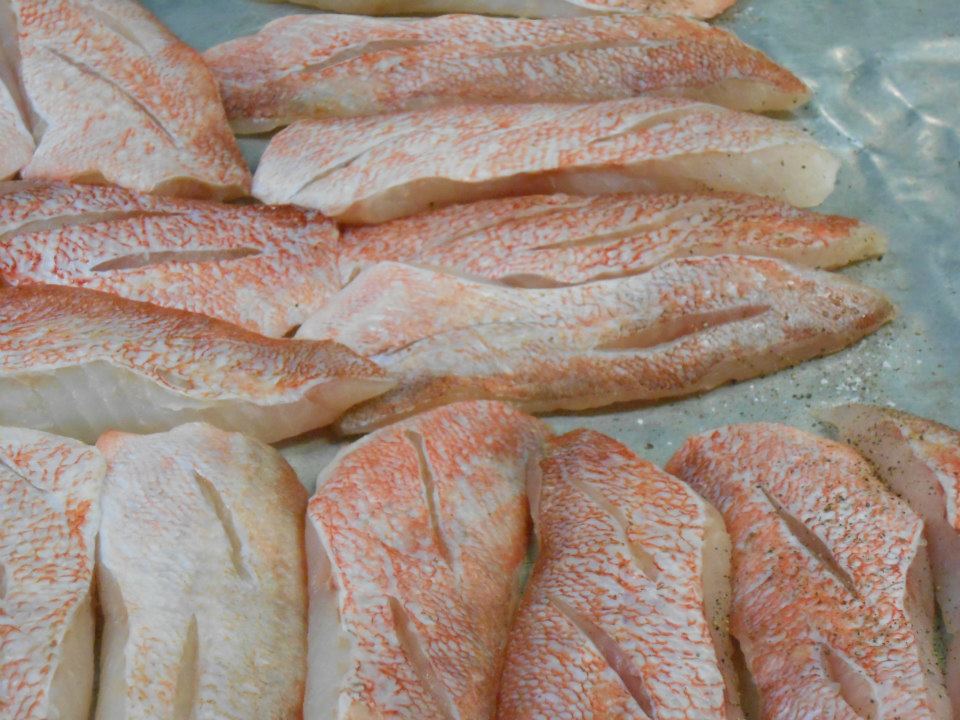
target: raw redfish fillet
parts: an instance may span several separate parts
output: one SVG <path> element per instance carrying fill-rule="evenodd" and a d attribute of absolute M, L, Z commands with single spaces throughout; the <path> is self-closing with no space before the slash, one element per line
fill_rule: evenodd
<path fill-rule="evenodd" d="M 377 363 L 399 382 L 396 388 L 349 411 L 339 422 L 343 432 L 359 432 L 455 399 L 496 399 L 514 402 L 527 411 L 579 410 L 628 401 L 665 399 L 711 389 L 730 381 L 756 377 L 847 347 L 891 319 L 894 308 L 882 294 L 836 274 L 796 268 L 776 259 L 720 255 L 668 261 L 643 274 L 561 288 L 534 289 L 512 288 L 395 263 L 380 263 L 361 273 L 298 331 L 298 337 L 335 340 Z"/>
<path fill-rule="evenodd" d="M 120 188 L 50 182 L 24 182 L 0 184 L 0 278 L 10 284 L 45 283 L 77 286 L 216 317 L 268 336 L 281 336 L 296 328 L 340 287 L 337 264 L 339 234 L 335 225 L 316 212 L 289 207 L 237 206 L 143 195 Z"/>
<path fill-rule="evenodd" d="M 839 161 L 798 128 L 787 123 L 685 99 L 640 97 L 586 104 L 467 105 L 370 117 L 299 121 L 277 134 L 266 149 L 254 179 L 254 194 L 266 203 L 291 203 L 313 208 L 347 223 L 377 223 L 450 204 L 513 195 L 560 192 L 581 195 L 596 195 L 623 192 L 666 192 L 712 190 L 743 192 L 777 198 L 798 206 L 819 205 L 833 189 Z"/>
<path fill-rule="evenodd" d="M 924 521 L 937 599 L 948 639 L 946 672 L 947 686 L 956 718 L 960 712 L 960 577 L 955 564 L 960 555 L 960 432 L 944 425 L 889 408 L 858 404 L 833 407 L 820 415 L 838 428 L 842 439 L 853 444 L 874 466 L 879 475 Z"/>
<path fill-rule="evenodd" d="M 730 543 L 719 514 L 685 484 L 638 457 L 613 439 L 585 429 L 552 440 L 539 483 L 532 488 L 531 501 L 536 519 L 539 553 L 510 637 L 507 661 L 502 679 L 497 717 L 501 720 L 566 717 L 677 720 L 742 720 L 727 625 Z"/>
<path fill-rule="evenodd" d="M 528 543 L 529 522 L 525 483 L 534 476 L 548 429 L 538 421 L 501 403 L 475 402 L 453 404 L 386 428 L 346 447 L 322 473 L 308 509 L 307 536 L 310 593 L 309 664 L 304 719 L 309 720 L 380 718 L 395 720 L 488 720 L 494 716 L 498 684 L 509 627 L 520 593 L 520 579 Z"/>
<path fill-rule="evenodd" d="M 534 20 L 454 15 L 418 20 L 320 14 L 289 16 L 271 22 L 255 35 L 234 39 L 207 51 L 203 57 L 217 78 L 230 122 L 237 132 L 260 133 L 298 120 L 331 116 L 358 116 L 459 104 L 505 102 L 586 102 L 653 94 L 680 95 L 747 111 L 787 111 L 808 100 L 809 92 L 801 80 L 725 30 L 680 17 L 608 16 Z"/>
<path fill-rule="evenodd" d="M 268 338 L 204 316 L 120 298 L 95 291 L 51 285 L 27 285 L 0 290 L 0 423 L 13 423 L 93 441 L 106 429 L 146 432 L 164 430 L 186 421 L 203 420 L 274 442 L 331 423 L 349 406 L 382 392 L 393 385 L 380 368 L 337 343 L 292 341 Z"/>
<path fill-rule="evenodd" d="M 290 467 L 275 450 L 255 440 L 198 423 L 181 426 L 167 433 L 143 436 L 110 432 L 97 442 L 108 462 L 98 554 L 98 576 L 104 620 L 96 720 L 154 720 L 158 718 L 190 718 L 194 720 L 300 720 L 306 664 L 306 625 L 307 601 L 303 533 L 307 494 Z"/>
<path fill-rule="evenodd" d="M 721 512 L 732 541 L 733 596 L 730 631 L 739 643 L 760 708 L 753 715 L 764 720 L 815 718 L 822 720 L 947 719 L 952 716 L 934 650 L 934 614 L 933 591 L 920 518 L 881 484 L 867 461 L 850 448 L 779 424 L 727 426 L 689 439 L 667 465 L 667 470 L 688 482 Z"/>
<path fill-rule="evenodd" d="M 334 12 L 373 15 L 399 15 L 465 13 L 531 17 L 543 16 L 550 17 L 585 15 L 604 13 L 631 14 L 640 13 L 674 14 L 708 18 L 719 14 L 734 4 L 734 0 L 292 0 L 296 3 Z"/>
<path fill-rule="evenodd" d="M 796 209 L 782 202 L 754 196 L 726 194 L 663 194 L 581 197 L 556 194 L 489 200 L 444 208 L 377 225 L 346 228 L 341 236 L 340 273 L 344 284 L 364 268 L 379 261 L 397 261 L 518 286 L 541 287 L 579 283 L 643 272 L 667 260 L 694 255 L 734 254 L 776 257 L 807 267 L 834 268 L 883 254 L 887 241 L 877 230 L 857 220 Z"/>
<path fill-rule="evenodd" d="M 12 8 L 18 33 L 19 72 L 37 146 L 32 159 L 23 169 L 21 176 L 117 185 L 144 192 L 225 199 L 249 194 L 250 175 L 226 119 L 215 80 L 197 52 L 179 40 L 149 12 L 132 0 L 3 0 Z"/>
<path fill-rule="evenodd" d="M 0 648 L 0 715 L 6 720 L 87 720 L 90 712 L 95 666 L 93 592 L 94 558 L 100 515 L 100 492 L 106 466 L 99 452 L 74 440 L 20 428 L 0 427 Z"/>

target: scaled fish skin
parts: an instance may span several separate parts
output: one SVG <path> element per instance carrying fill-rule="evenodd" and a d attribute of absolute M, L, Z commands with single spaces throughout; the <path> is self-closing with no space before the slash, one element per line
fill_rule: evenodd
<path fill-rule="evenodd" d="M 324 471 L 308 508 L 307 539 L 310 592 L 310 653 L 304 720 L 380 718 L 394 720 L 488 720 L 494 716 L 497 687 L 511 618 L 519 598 L 520 578 L 528 543 L 528 507 L 524 483 L 534 475 L 548 429 L 538 421 L 498 402 L 455 403 L 384 429 L 346 447 Z"/>
<path fill-rule="evenodd" d="M 795 76 L 727 31 L 681 17 L 605 16 L 535 20 L 453 15 L 417 20 L 322 14 L 286 16 L 270 23 L 254 35 L 232 40 L 208 50 L 203 56 L 217 78 L 232 127 L 242 133 L 264 132 L 297 120 L 335 116 L 358 116 L 470 103 L 521 102 L 593 102 L 653 93 L 685 96 L 741 110 L 766 112 L 790 110 L 809 99 L 809 89 Z"/>
<path fill-rule="evenodd" d="M 201 419 L 274 442 L 331 423 L 347 407 L 386 390 L 394 385 L 377 366 L 335 343 L 302 342 L 267 338 L 205 316 L 132 301 L 90 290 L 48 285 L 28 285 L 0 290 L 0 423 L 14 423 L 93 441 L 106 429 L 148 432 L 168 429 L 182 422 Z"/>
<path fill-rule="evenodd" d="M 240 435 L 195 422 L 162 434 L 141 436 L 110 432 L 97 442 L 108 462 L 98 556 L 98 571 L 104 620 L 96 720 L 154 720 L 158 718 L 190 718 L 194 720 L 300 720 L 306 664 L 307 599 L 303 534 L 307 495 L 292 469 L 273 448 Z"/>
<path fill-rule="evenodd" d="M 314 208 L 345 223 L 376 223 L 451 204 L 514 195 L 558 192 L 586 195 L 632 192 L 735 191 L 774 197 L 802 207 L 821 203 L 833 188 L 839 162 L 799 129 L 784 122 L 678 98 L 640 97 L 586 104 L 467 105 L 371 117 L 299 121 L 277 134 L 265 151 L 254 178 L 254 195 L 266 203 L 291 203 Z"/>
<path fill-rule="evenodd" d="M 249 195 L 250 175 L 228 125 L 215 80 L 197 52 L 179 40 L 150 13 L 132 0 L 4 0 L 15 12 L 19 37 L 19 72 L 38 148 L 22 172 L 23 177 L 118 185 L 143 192 L 224 199 Z"/>
<path fill-rule="evenodd" d="M 0 427 L 0 715 L 6 720 L 88 720 L 94 677 L 94 616 L 92 592 L 95 545 L 100 516 L 100 492 L 106 466 L 99 452 L 74 440 L 20 428 Z"/>
<path fill-rule="evenodd" d="M 683 483 L 633 454 L 623 445 L 594 431 L 578 430 L 552 441 L 533 500 L 540 551 L 511 636 L 499 697 L 498 720 L 569 717 L 676 720 L 742 720 L 727 625 L 730 543 L 718 513 Z"/>
<path fill-rule="evenodd" d="M 340 287 L 336 262 L 339 233 L 334 224 L 317 213 L 290 207 L 236 206 L 143 195 L 120 188 L 40 182 L 0 183 L 0 279 L 12 284 L 45 283 L 73 285 L 212 316 L 269 336 L 282 336 L 297 326 Z"/>
<path fill-rule="evenodd" d="M 346 283 L 365 267 L 380 261 L 398 261 L 519 286 L 540 287 L 578 283 L 645 272 L 665 260 L 693 255 L 736 254 L 778 257 L 801 266 L 835 268 L 884 253 L 886 239 L 871 226 L 850 218 L 817 214 L 761 197 L 726 194 L 661 194 L 581 197 L 556 194 L 498 199 L 448 207 L 378 225 L 347 228 L 342 233 L 340 260 L 342 282 Z"/>
<path fill-rule="evenodd" d="M 939 423 L 885 407 L 851 404 L 830 409 L 822 413 L 823 418 L 838 428 L 842 439 L 853 444 L 874 466 L 879 475 L 924 520 L 937 599 L 949 642 L 947 646 L 946 680 L 955 718 L 960 717 L 960 577 L 956 565 L 960 552 L 960 432 Z"/>
<path fill-rule="evenodd" d="M 722 513 L 733 544 L 733 593 L 731 632 L 738 641 L 759 694 L 761 720 L 812 718 L 828 720 L 944 719 L 952 717 L 934 651 L 933 597 L 921 520 L 879 482 L 866 461 L 850 448 L 783 425 L 757 424 L 724 427 L 689 439 L 668 464 L 666 470 L 688 482 Z"/>
<path fill-rule="evenodd" d="M 348 411 L 338 425 L 343 432 L 359 432 L 454 399 L 507 399 L 527 411 L 578 410 L 621 402 L 662 399 L 708 390 L 730 381 L 756 377 L 846 347 L 888 321 L 895 311 L 881 293 L 836 274 L 795 268 L 776 259 L 723 255 L 670 260 L 644 274 L 568 287 L 543 289 L 510 288 L 394 263 L 380 263 L 361 273 L 298 331 L 298 337 L 335 340 L 379 364 L 400 382 L 394 390 Z"/>
<path fill-rule="evenodd" d="M 403 15 L 465 13 L 531 17 L 560 17 L 606 13 L 629 14 L 673 14 L 709 18 L 719 14 L 734 4 L 734 0 L 291 0 L 296 3 L 334 12 L 370 15 Z"/>

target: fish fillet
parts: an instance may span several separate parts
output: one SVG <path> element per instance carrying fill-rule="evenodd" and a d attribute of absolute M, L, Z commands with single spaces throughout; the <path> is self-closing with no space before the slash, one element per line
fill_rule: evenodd
<path fill-rule="evenodd" d="M 94 675 L 94 615 L 91 585 L 94 571 L 95 540 L 100 516 L 99 496 L 106 467 L 98 451 L 75 441 L 31 430 L 0 427 L 0 716 L 7 720 L 88 720 Z"/>
<path fill-rule="evenodd" d="M 707 390 L 730 381 L 759 376 L 842 348 L 867 335 L 891 318 L 894 309 L 880 293 L 835 274 L 794 268 L 778 260 L 724 255 L 668 261 L 645 274 L 569 287 L 546 289 L 509 288 L 393 263 L 382 263 L 366 270 L 301 327 L 298 337 L 334 340 L 377 362 L 400 381 L 398 387 L 349 411 L 339 422 L 343 432 L 357 432 L 457 398 L 511 400 L 527 411 L 576 410 L 629 401 L 662 399 Z"/>
<path fill-rule="evenodd" d="M 33 140 L 21 117 L 20 112 L 13 95 L 4 82 L 2 74 L 0 72 L 0 180 L 12 177 L 18 173 L 20 169 L 29 163 L 35 149 Z"/>
<path fill-rule="evenodd" d="M 41 283 L 73 285 L 216 317 L 265 335 L 280 336 L 288 333 L 322 305 L 340 286 L 337 264 L 339 234 L 335 225 L 315 212 L 288 207 L 234 206 L 138 194 L 121 188 L 39 182 L 0 184 L 0 279 L 12 284 Z"/>
<path fill-rule="evenodd" d="M 689 483 L 721 511 L 732 540 L 733 595 L 731 625 L 758 692 L 763 720 L 798 718 L 873 720 L 950 718 L 950 710 L 933 647 L 933 596 L 921 520 L 902 502 L 884 489 L 867 462 L 850 448 L 788 427 L 769 424 L 730 426 L 690 438 L 668 464 L 666 469 Z"/>
<path fill-rule="evenodd" d="M 638 274 L 672 258 L 726 253 L 778 257 L 802 266 L 835 268 L 884 253 L 886 239 L 872 227 L 853 219 L 799 210 L 780 202 L 754 196 L 707 194 L 580 196 L 556 195 L 523 196 L 453 206 L 378 225 L 348 228 L 343 231 L 340 256 L 341 276 L 346 282 L 363 268 L 380 261 L 398 261 L 521 286 L 544 287 Z"/>
<path fill-rule="evenodd" d="M 118 185 L 145 192 L 224 199 L 248 195 L 251 177 L 228 125 L 215 80 L 197 52 L 178 40 L 150 13 L 132 0 L 4 0 L 15 12 L 19 34 L 19 71 L 38 147 L 31 161 L 22 170 L 23 177 L 54 179 Z"/>
<path fill-rule="evenodd" d="M 449 405 L 375 433 L 344 449 L 323 472 L 308 509 L 307 536 L 310 594 L 309 663 L 304 720 L 379 718 L 395 720 L 487 720 L 494 715 L 497 686 L 512 613 L 519 598 L 520 576 L 528 543 L 528 508 L 524 483 L 535 471 L 547 430 L 543 424 L 500 403 L 477 402 Z"/>
<path fill-rule="evenodd" d="M 385 391 L 393 384 L 377 366 L 335 343 L 270 339 L 211 318 L 124 299 L 90 290 L 44 285 L 28 285 L 0 290 L 0 422 L 47 430 L 91 441 L 108 429 L 147 432 L 161 431 L 190 420 L 203 420 L 273 442 L 331 423 L 349 406 Z"/>
<path fill-rule="evenodd" d="M 206 52 L 204 58 L 217 78 L 230 123 L 240 133 L 264 132 L 297 120 L 333 116 L 357 116 L 469 103 L 512 102 L 586 102 L 630 97 L 651 93 L 685 96 L 741 110 L 768 112 L 790 110 L 809 99 L 809 90 L 797 77 L 725 30 L 680 17 L 606 16 L 535 20 L 456 15 L 417 20 L 336 15 L 294 15 L 275 20 L 254 35 L 231 40 Z"/>
<path fill-rule="evenodd" d="M 585 195 L 631 192 L 725 190 L 770 196 L 801 207 L 822 203 L 834 186 L 838 161 L 795 126 L 779 121 L 678 98 L 641 97 L 596 103 L 459 106 L 382 116 L 299 121 L 277 134 L 266 149 L 254 179 L 254 195 L 268 203 L 292 203 L 314 208 L 347 223 L 376 223 L 451 204 L 511 195 L 558 192 Z"/>
<path fill-rule="evenodd" d="M 874 466 L 880 477 L 907 502 L 924 521 L 938 603 L 949 642 L 947 648 L 947 686 L 954 710 L 954 717 L 960 717 L 960 576 L 955 567 L 960 554 L 960 432 L 944 425 L 888 408 L 855 404 L 830 409 L 824 413 L 825 419 L 838 427 L 842 439 L 853 444 Z"/>
<path fill-rule="evenodd" d="M 108 462 L 98 556 L 98 574 L 104 618 L 97 720 L 154 720 L 159 718 L 201 720 L 300 720 L 305 679 L 307 598 L 303 534 L 307 495 L 293 471 L 273 448 L 243 436 L 196 422 L 158 435 L 141 436 L 110 432 L 97 442 Z"/>
<path fill-rule="evenodd" d="M 684 484 L 645 461 L 611 438 L 581 429 L 552 441 L 535 500 L 539 554 L 510 638 L 497 715 L 500 720 L 561 717 L 677 720 L 742 719 L 729 638 L 726 631 L 730 595 L 729 578 L 730 542 L 718 513 Z"/>
<path fill-rule="evenodd" d="M 674 14 L 708 18 L 719 14 L 734 4 L 734 0 L 290 0 L 295 3 L 335 12 L 371 15 L 412 15 L 458 13 L 473 13 L 495 15 L 533 17 L 559 17 L 607 13 L 630 14 Z"/>

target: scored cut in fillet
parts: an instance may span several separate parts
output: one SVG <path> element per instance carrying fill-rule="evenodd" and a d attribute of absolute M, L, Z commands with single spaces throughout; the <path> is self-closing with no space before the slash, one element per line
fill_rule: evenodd
<path fill-rule="evenodd" d="M 334 12 L 370 15 L 409 15 L 463 13 L 531 17 L 560 17 L 606 13 L 629 14 L 673 14 L 707 18 L 717 15 L 733 5 L 735 0 L 291 0 L 296 3 Z"/>
<path fill-rule="evenodd" d="M 332 422 L 348 407 L 394 386 L 381 369 L 337 343 L 291 341 L 264 337 L 206 316 L 155 306 L 90 290 L 48 285 L 27 285 L 0 290 L 0 422 L 53 431 L 93 442 L 106 429 L 148 432 L 164 430 L 186 421 L 205 420 L 226 429 L 238 430 L 270 442 L 290 437 Z"/>
<path fill-rule="evenodd" d="M 251 177 L 228 125 L 215 80 L 198 53 L 175 37 L 152 14 L 132 0 L 3 0 L 14 12 L 19 33 L 19 71 L 37 147 L 31 161 L 22 170 L 23 177 L 53 179 L 117 185 L 144 192 L 225 199 L 248 195 Z"/>
<path fill-rule="evenodd" d="M 300 121 L 277 134 L 265 151 L 254 179 L 254 195 L 268 203 L 292 203 L 314 208 L 347 223 L 381 222 L 453 203 L 524 194 L 563 192 L 581 196 L 625 192 L 677 192 L 703 190 L 746 192 L 780 199 L 801 207 L 820 204 L 833 189 L 839 161 L 800 130 L 784 122 L 679 98 L 642 97 L 585 104 L 468 105 L 381 116 Z"/>
<path fill-rule="evenodd" d="M 41 283 L 73 285 L 216 317 L 268 336 L 282 336 L 296 327 L 340 287 L 337 263 L 339 232 L 334 224 L 317 213 L 290 207 L 234 206 L 140 194 L 120 188 L 42 182 L 0 183 L 0 279 L 12 284 Z"/>
<path fill-rule="evenodd" d="M 331 116 L 357 116 L 469 103 L 516 102 L 591 102 L 653 93 L 689 97 L 741 110 L 768 112 L 790 110 L 809 99 L 809 90 L 797 77 L 729 32 L 681 17 L 607 16 L 534 20 L 451 15 L 419 20 L 321 14 L 288 16 L 272 21 L 254 35 L 231 40 L 207 51 L 203 57 L 217 78 L 230 123 L 237 132 L 260 133 L 298 120 Z"/>
<path fill-rule="evenodd" d="M 960 712 L 960 574 L 955 566 L 960 555 L 960 432 L 939 423 L 888 408 L 858 404 L 850 404 L 829 409 L 820 413 L 823 419 L 837 427 L 843 440 L 852 444 L 873 464 L 878 474 L 924 521 L 937 599 L 947 636 L 946 670 L 947 686 L 956 718 Z"/>
<path fill-rule="evenodd" d="M 826 720 L 948 719 L 952 716 L 934 650 L 934 603 L 921 521 L 905 504 L 886 490 L 863 458 L 847 447 L 780 424 L 727 426 L 689 439 L 667 465 L 667 470 L 688 482 L 722 513 L 732 541 L 733 597 L 730 630 L 738 642 L 759 695 L 762 719 L 815 718 Z"/>
<path fill-rule="evenodd" d="M 189 718 L 193 720 L 300 720 L 306 665 L 307 598 L 303 533 L 307 495 L 293 470 L 273 448 L 249 438 L 198 423 L 185 425 L 163 434 L 141 436 L 110 432 L 97 442 L 108 462 L 98 556 L 98 575 L 104 619 L 97 712 L 97 720 L 153 720 L 157 718 Z"/>
<path fill-rule="evenodd" d="M 377 225 L 346 228 L 341 236 L 340 275 L 345 284 L 362 269 L 379 261 L 396 261 L 527 287 L 547 287 L 636 274 L 672 258 L 730 253 L 776 257 L 804 266 L 834 268 L 883 254 L 887 243 L 880 232 L 855 219 L 800 210 L 780 202 L 754 196 L 723 194 L 614 195 L 591 197 L 566 196 L 557 194 L 498 199 L 453 206 Z"/>
<path fill-rule="evenodd" d="M 534 476 L 548 429 L 536 420 L 500 403 L 476 402 L 450 405 L 379 431 L 345 448 L 322 473 L 308 508 L 307 538 L 310 595 L 309 664 L 304 720 L 387 718 L 395 720 L 487 720 L 494 715 L 498 682 L 511 619 L 519 597 L 521 575 L 528 543 L 528 507 L 524 483 Z"/>
<path fill-rule="evenodd" d="M 742 718 L 727 626 L 730 544 L 719 514 L 684 484 L 637 456 L 615 440 L 590 430 L 578 430 L 553 440 L 530 501 L 535 510 L 539 552 L 510 640 L 500 693 L 497 719 L 580 717 L 649 720 L 732 720 Z"/>
<path fill-rule="evenodd" d="M 394 263 L 381 263 L 364 271 L 300 328 L 298 337 L 334 340 L 377 362 L 400 382 L 394 390 L 350 410 L 338 424 L 342 432 L 358 432 L 455 399 L 495 399 L 512 401 L 527 411 L 578 410 L 621 402 L 664 399 L 711 389 L 730 381 L 757 377 L 843 348 L 877 329 L 894 315 L 892 306 L 882 294 L 836 274 L 795 268 L 776 259 L 720 255 L 668 261 L 643 274 L 562 288 L 526 289 L 505 287 Z"/>
<path fill-rule="evenodd" d="M 0 715 L 6 720 L 87 720 L 90 711 L 94 676 L 94 618 L 92 586 L 96 537 L 100 518 L 100 492 L 106 466 L 97 450 L 70 439 L 19 428 L 0 427 Z"/>

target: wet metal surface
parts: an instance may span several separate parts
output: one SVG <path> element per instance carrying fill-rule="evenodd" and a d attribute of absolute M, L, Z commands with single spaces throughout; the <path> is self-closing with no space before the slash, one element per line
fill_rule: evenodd
<path fill-rule="evenodd" d="M 890 326 L 847 351 L 769 377 L 722 388 L 706 395 L 657 406 L 624 408 L 548 418 L 558 432 L 584 425 L 618 438 L 652 460 L 663 463 L 687 435 L 726 423 L 762 420 L 781 421 L 807 428 L 818 427 L 810 412 L 821 406 L 852 400 L 886 403 L 960 427 L 957 381 L 960 376 L 960 36 L 960 2 L 956 0 L 805 0 L 744 0 L 718 22 L 800 75 L 814 89 L 815 99 L 793 117 L 844 161 L 836 191 L 820 210 L 858 216 L 884 229 L 891 241 L 886 257 L 844 271 L 888 293 L 901 311 Z M 180 36 L 200 50 L 237 35 L 252 33 L 272 18 L 308 10 L 292 5 L 277 5 L 241 0 L 145 0 L 148 5 Z M 282 449 L 308 487 L 338 447 L 324 436 L 289 444 Z M 242 139 L 246 157 L 254 164 L 265 144 L 265 139 Z"/>

